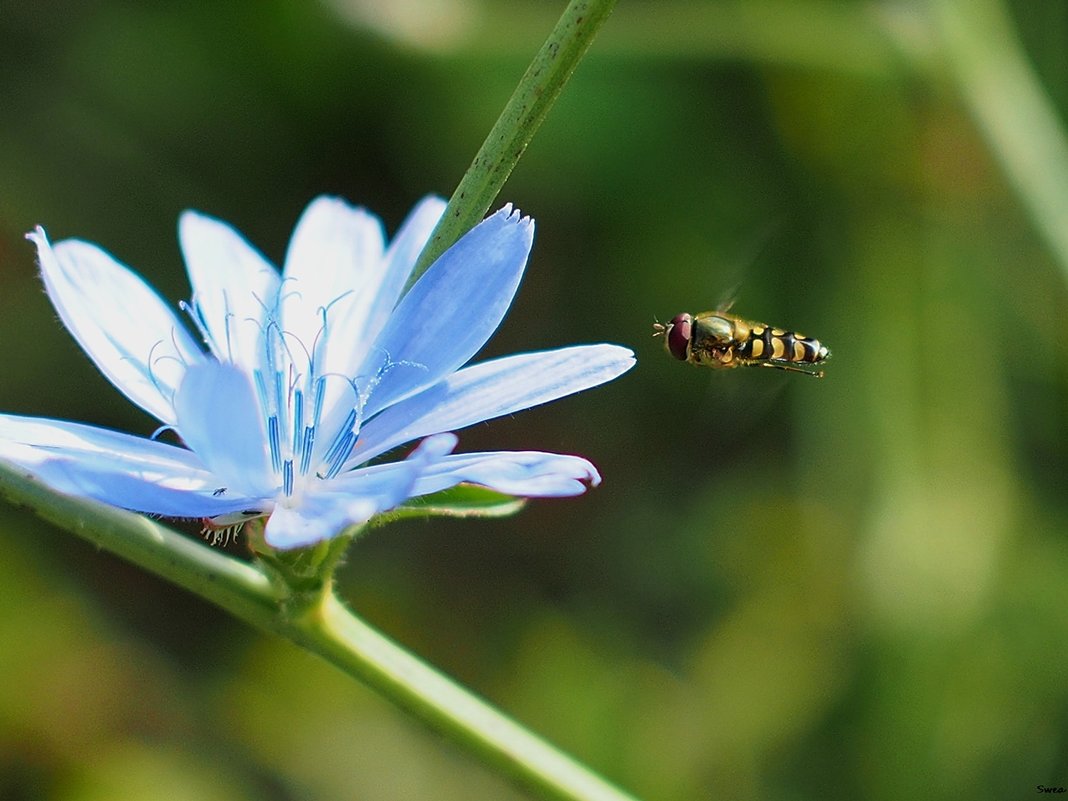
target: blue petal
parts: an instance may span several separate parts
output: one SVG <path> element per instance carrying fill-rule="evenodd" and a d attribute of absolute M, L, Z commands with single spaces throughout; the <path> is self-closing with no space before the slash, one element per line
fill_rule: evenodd
<path fill-rule="evenodd" d="M 278 503 L 268 519 L 265 529 L 265 540 L 271 547 L 284 550 L 307 546 L 337 536 L 350 526 L 364 523 L 379 512 L 383 505 L 376 496 L 361 496 L 353 497 L 345 494 L 321 492 L 307 495 L 297 504 L 290 506 L 282 502 Z M 396 482 L 411 483 L 403 471 L 398 471 Z"/>
<path fill-rule="evenodd" d="M 0 415 L 0 457 L 23 467 L 56 490 L 81 497 L 90 498 L 135 511 L 177 517 L 205 517 L 250 508 L 249 500 L 228 492 L 220 493 L 219 479 L 207 470 L 191 451 L 161 442 L 65 421 Z"/>
<path fill-rule="evenodd" d="M 355 375 L 365 351 L 361 338 L 384 271 L 384 236 L 380 220 L 365 209 L 351 206 L 341 199 L 323 196 L 316 199 L 307 207 L 297 224 L 286 255 L 280 304 L 280 324 L 287 337 L 295 340 L 314 361 L 317 374 Z M 300 366 L 298 372 L 308 372 Z"/>
<path fill-rule="evenodd" d="M 74 458 L 108 458 L 133 470 L 146 468 L 190 474 L 199 477 L 211 476 L 192 451 L 174 445 L 125 433 L 68 421 L 0 414 L 0 449 L 7 443 L 23 444 L 45 451 Z"/>
<path fill-rule="evenodd" d="M 262 353 L 261 338 L 267 311 L 274 306 L 280 279 L 274 267 L 232 227 L 218 220 L 188 210 L 179 219 L 179 238 L 193 290 L 192 304 L 207 335 L 209 346 L 218 359 L 242 365 L 250 372 L 261 366 Z"/>
<path fill-rule="evenodd" d="M 372 345 L 391 315 L 414 268 L 418 257 L 426 245 L 446 206 L 445 200 L 435 196 L 427 196 L 420 201 L 404 221 L 390 244 L 385 256 L 385 270 L 376 294 L 370 306 L 370 313 L 365 327 L 359 338 L 367 349 Z"/>
<path fill-rule="evenodd" d="M 252 497 L 271 497 L 276 489 L 261 409 L 255 393 L 246 375 L 236 367 L 215 362 L 206 362 L 188 370 L 175 398 L 175 406 L 178 418 L 177 430 L 184 441 L 213 473 L 225 480 L 226 486 L 239 493 Z"/>
<path fill-rule="evenodd" d="M 30 471 L 58 491 L 103 502 L 135 512 L 178 518 L 212 518 L 237 512 L 254 511 L 262 513 L 270 509 L 262 501 L 234 495 L 214 496 L 220 488 L 195 491 L 168 487 L 154 477 L 148 478 L 121 470 L 111 470 L 98 463 L 77 462 L 61 458 L 49 458 Z"/>
<path fill-rule="evenodd" d="M 634 366 L 634 355 L 628 348 L 605 344 L 572 347 L 549 351 L 509 356 L 461 369 L 436 385 L 389 407 L 364 425 L 351 460 L 354 464 L 364 462 L 399 445 L 436 432 L 451 431 L 548 402 L 598 385 L 613 379 Z"/>
<path fill-rule="evenodd" d="M 478 484 L 506 494 L 524 497 L 572 496 L 584 492 L 587 485 L 594 486 L 600 483 L 600 475 L 590 462 L 577 456 L 539 452 L 514 452 L 505 451 L 450 455 L 429 465 L 416 481 L 412 494 L 419 495 L 433 493 L 463 482 Z"/>
<path fill-rule="evenodd" d="M 438 381 L 465 363 L 481 348 L 501 322 L 514 296 L 523 272 L 533 239 L 533 221 L 506 207 L 474 227 L 434 263 L 400 302 L 378 339 L 363 373 L 377 380 L 364 413 L 368 416 Z"/>
<path fill-rule="evenodd" d="M 172 398 L 187 366 L 203 360 L 203 354 L 170 309 L 148 284 L 95 245 L 77 240 L 65 240 L 51 247 L 43 230 L 39 227 L 28 237 L 37 246 L 43 278 L 49 297 L 66 327 L 105 376 L 133 402 L 164 423 L 173 424 L 175 420 Z"/>
<path fill-rule="evenodd" d="M 393 508 L 411 496 L 413 487 L 420 474 L 431 464 L 445 456 L 457 443 L 454 435 L 446 434 L 426 439 L 405 461 L 384 464 L 369 469 L 353 471 L 331 480 L 313 483 L 302 498 L 280 501 L 269 518 L 265 530 L 265 539 L 273 548 L 286 549 L 306 546 L 338 535 L 351 526 L 362 524 L 375 515 Z"/>

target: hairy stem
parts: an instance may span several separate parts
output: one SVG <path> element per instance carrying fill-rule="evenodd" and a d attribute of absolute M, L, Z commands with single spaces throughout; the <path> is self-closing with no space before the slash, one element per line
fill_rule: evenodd
<path fill-rule="evenodd" d="M 591 43 L 596 33 L 612 11 L 616 0 L 571 0 L 547 39 L 532 61 L 451 197 L 441 220 L 420 256 L 409 282 L 409 286 L 446 250 L 484 217 L 531 140 Z"/>

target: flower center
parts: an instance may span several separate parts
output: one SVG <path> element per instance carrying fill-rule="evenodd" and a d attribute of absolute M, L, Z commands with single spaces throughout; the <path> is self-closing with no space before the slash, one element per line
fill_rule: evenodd
<path fill-rule="evenodd" d="M 325 346 L 328 340 L 324 312 L 320 334 L 312 348 L 307 348 L 272 320 L 264 331 L 264 368 L 254 371 L 254 380 L 266 428 L 272 469 L 280 479 L 282 496 L 293 496 L 311 478 L 331 479 L 339 473 L 355 444 L 361 422 L 361 414 L 368 392 L 359 391 L 357 383 L 340 374 L 322 374 L 317 366 L 325 359 Z"/>

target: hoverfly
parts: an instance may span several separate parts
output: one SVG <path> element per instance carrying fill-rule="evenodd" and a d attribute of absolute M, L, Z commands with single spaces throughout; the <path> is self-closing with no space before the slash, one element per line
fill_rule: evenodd
<path fill-rule="evenodd" d="M 678 314 L 666 324 L 654 323 L 654 336 L 664 336 L 666 351 L 675 358 L 695 365 L 721 369 L 755 365 L 802 373 L 819 378 L 824 377 L 824 371 L 797 366 L 822 364 L 831 354 L 829 350 L 817 340 L 792 332 L 743 319 L 724 310 L 705 312 L 694 315 L 687 313 Z"/>

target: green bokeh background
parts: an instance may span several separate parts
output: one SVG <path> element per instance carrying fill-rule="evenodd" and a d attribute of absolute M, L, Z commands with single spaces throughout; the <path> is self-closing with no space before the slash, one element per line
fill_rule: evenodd
<path fill-rule="evenodd" d="M 1068 782 L 1068 442 L 1065 278 L 941 67 L 926 4 L 622 2 L 502 193 L 539 222 L 531 265 L 513 308 L 485 356 L 599 340 L 632 346 L 639 367 L 610 386 L 462 433 L 461 448 L 529 448 L 584 453 L 602 469 L 604 485 L 581 499 L 535 502 L 514 519 L 395 524 L 355 544 L 341 575 L 341 593 L 370 622 L 626 788 L 647 799 L 1015 799 Z M 0 409 L 68 418 L 149 434 L 155 423 L 121 399 L 65 334 L 41 289 L 25 232 L 40 222 L 54 238 L 78 236 L 100 243 L 176 302 L 189 294 L 174 230 L 181 209 L 195 208 L 230 221 L 277 261 L 301 208 L 317 193 L 336 193 L 377 211 L 391 231 L 423 193 L 450 193 L 563 5 L 557 2 L 312 2 L 64 3 L 4 4 L 0 24 Z M 0 799 L 103 799 L 518 799 L 524 795 L 327 665 L 9 506 L 0 511 Z M 820 337 L 835 353 L 824 382 L 764 369 L 712 375 L 669 360 L 650 334 L 653 319 L 710 308 L 734 295 L 736 312 Z M 1017 36 L 1059 114 L 1068 109 L 1068 9 L 1021 0 L 1007 7 Z"/>

